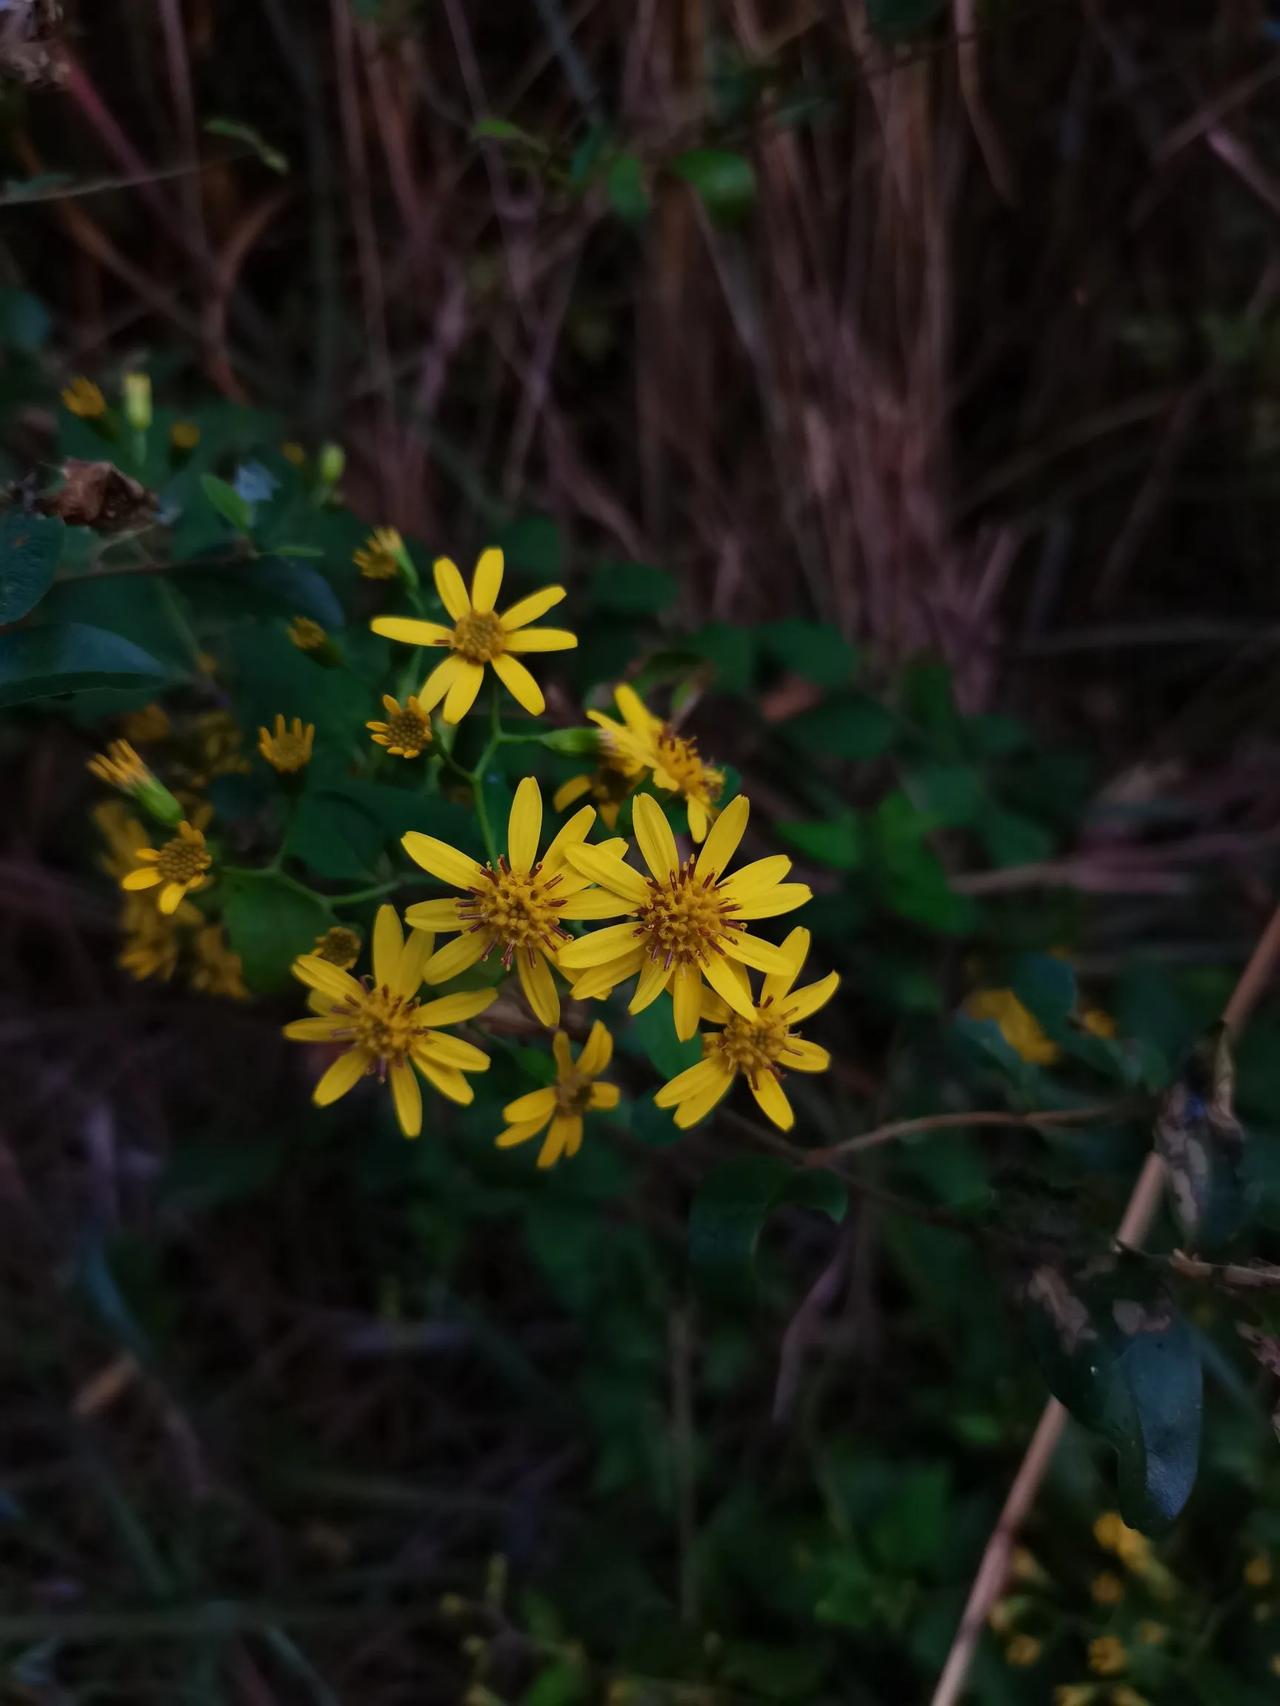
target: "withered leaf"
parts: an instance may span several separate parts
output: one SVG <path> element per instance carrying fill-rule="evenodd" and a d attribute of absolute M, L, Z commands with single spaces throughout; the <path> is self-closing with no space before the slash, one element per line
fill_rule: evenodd
<path fill-rule="evenodd" d="M 11 80 L 33 87 L 62 85 L 66 80 L 67 67 L 59 48 L 64 14 L 59 0 L 9 0 L 8 4 L 0 6 L 0 81 Z"/>
<path fill-rule="evenodd" d="M 1234 1112 L 1234 1066 L 1226 1028 L 1219 1024 L 1197 1043 L 1177 1080 L 1162 1097 L 1154 1129 L 1155 1147 L 1164 1162 L 1169 1206 L 1188 1249 L 1197 1253 L 1216 1250 L 1238 1232 L 1248 1209 L 1243 1173 L 1245 1133 Z"/>
<path fill-rule="evenodd" d="M 42 498 L 40 506 L 44 513 L 56 517 L 68 525 L 85 526 L 103 532 L 116 532 L 150 521 L 158 508 L 155 494 L 108 462 L 68 459 L 63 465 L 64 485 Z"/>

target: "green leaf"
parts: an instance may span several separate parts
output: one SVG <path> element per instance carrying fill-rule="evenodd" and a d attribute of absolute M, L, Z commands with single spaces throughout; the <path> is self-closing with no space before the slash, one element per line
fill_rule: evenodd
<path fill-rule="evenodd" d="M 833 698 L 780 724 L 779 728 L 789 741 L 807 751 L 844 760 L 865 761 L 878 757 L 891 747 L 897 733 L 897 721 L 885 707 L 866 697 L 850 694 Z"/>
<path fill-rule="evenodd" d="M 368 878 L 387 838 L 381 824 L 343 791 L 309 790 L 298 803 L 283 847 L 287 856 L 299 860 L 317 875 L 327 878 L 357 880 Z"/>
<path fill-rule="evenodd" d="M 887 795 L 873 813 L 868 826 L 869 865 L 880 897 L 887 907 L 914 922 L 945 933 L 957 934 L 972 930 L 977 912 L 970 898 L 952 892 L 944 868 L 925 841 L 932 821 L 918 810 L 902 792 Z"/>
<path fill-rule="evenodd" d="M 0 516 L 0 626 L 15 622 L 28 614 L 49 590 L 60 558 L 66 529 L 59 521 L 11 509 Z"/>
<path fill-rule="evenodd" d="M 1079 1422 L 1106 1438 L 1117 1451 L 1121 1513 L 1128 1524 L 1148 1532 L 1165 1528 L 1177 1518 L 1193 1488 L 1198 1466 L 1202 1405 L 1202 1374 L 1197 1340 L 1190 1326 L 1147 1272 L 1133 1261 L 1121 1261 L 1105 1273 L 1069 1274 L 1048 1263 L 1037 1268 L 1027 1282 L 1026 1297 L 1033 1348 L 1051 1390 Z"/>
<path fill-rule="evenodd" d="M 611 207 L 626 222 L 637 225 L 643 223 L 650 211 L 651 200 L 642 163 L 634 154 L 625 153 L 615 156 L 609 165 L 606 178 L 607 193 Z"/>
<path fill-rule="evenodd" d="M 974 766 L 958 762 L 924 762 L 912 765 L 906 773 L 907 790 L 919 808 L 933 817 L 937 824 L 952 827 L 966 827 L 980 821 L 988 805 L 982 776 Z"/>
<path fill-rule="evenodd" d="M 779 822 L 776 827 L 779 838 L 806 856 L 821 864 L 840 871 L 851 871 L 858 868 L 864 858 L 864 846 L 858 814 L 852 810 L 846 810 L 828 819 L 809 822 Z"/>
<path fill-rule="evenodd" d="M 761 1231 L 770 1212 L 783 1205 L 805 1207 L 825 1214 L 838 1224 L 847 1209 L 847 1188 L 835 1174 L 815 1169 L 794 1170 L 785 1160 L 771 1156 L 746 1156 L 725 1164 L 706 1177 L 694 1198 L 689 1223 L 689 1251 L 695 1277 L 703 1291 L 726 1302 L 737 1302 L 754 1291 L 754 1261 Z"/>
<path fill-rule="evenodd" d="M 254 127 L 241 121 L 223 117 L 215 117 L 205 121 L 203 128 L 206 134 L 222 136 L 244 143 L 271 171 L 283 176 L 289 173 L 289 162 L 285 155 L 267 142 Z"/>
<path fill-rule="evenodd" d="M 165 680 L 171 673 L 161 662 L 119 635 L 80 623 L 68 622 L 23 629 L 0 634 L 0 707 L 96 688 L 153 686 Z"/>
<path fill-rule="evenodd" d="M 702 1056 L 701 1041 L 696 1037 L 683 1042 L 676 1035 L 671 996 L 664 991 L 646 1008 L 630 1020 L 630 1035 L 644 1052 L 657 1073 L 666 1081 L 697 1062 Z"/>
<path fill-rule="evenodd" d="M 818 1697 L 828 1661 L 827 1655 L 815 1644 L 778 1646 L 752 1641 L 734 1641 L 725 1645 L 719 1664 L 720 1674 L 729 1682 L 739 1684 L 749 1697 L 783 1701 L 794 1700 L 810 1702 Z"/>
<path fill-rule="evenodd" d="M 714 222 L 725 226 L 737 224 L 750 212 L 756 197 L 755 173 L 750 163 L 743 155 L 731 151 L 712 149 L 694 149 L 677 156 L 671 163 L 671 170 L 694 189 Z"/>
<path fill-rule="evenodd" d="M 628 616 L 654 615 L 672 603 L 678 591 L 676 579 L 669 571 L 640 562 L 612 561 L 601 564 L 591 583 L 591 598 L 594 609 L 607 613 Z"/>
<path fill-rule="evenodd" d="M 731 624 L 717 622 L 708 624 L 687 638 L 685 643 L 690 650 L 713 664 L 718 684 L 725 692 L 744 693 L 750 689 L 754 660 L 753 636 L 746 630 Z"/>
<path fill-rule="evenodd" d="M 1077 1004 L 1078 994 L 1075 973 L 1069 961 L 1058 955 L 1028 952 L 1018 956 L 1013 965 L 1010 986 L 1017 997 L 1051 1038 L 1058 1040 L 1068 1032 L 1068 1021 Z"/>
<path fill-rule="evenodd" d="M 158 1195 L 166 1206 L 190 1213 L 257 1196 L 275 1181 L 282 1163 L 281 1145 L 264 1134 L 244 1141 L 222 1135 L 215 1138 L 196 1136 L 179 1141 L 158 1183 Z"/>
<path fill-rule="evenodd" d="M 40 300 L 30 293 L 13 287 L 0 288 L 0 343 L 28 355 L 34 355 L 47 340 L 51 325 L 50 315 Z"/>
<path fill-rule="evenodd" d="M 1219 1024 L 1196 1044 L 1180 1075 L 1162 1099 L 1155 1126 L 1155 1147 L 1163 1159 L 1167 1199 L 1185 1246 L 1194 1253 L 1211 1255 L 1231 1240 L 1243 1227 L 1250 1207 L 1245 1170 L 1245 1132 L 1234 1111 L 1234 1065 L 1227 1031 Z"/>
<path fill-rule="evenodd" d="M 1041 862 L 1053 853 L 1055 841 L 1051 832 L 1029 816 L 988 802 L 975 824 L 975 829 L 989 856 L 998 867 L 1006 868 Z"/>
<path fill-rule="evenodd" d="M 935 21 L 944 8 L 945 0 L 868 0 L 867 11 L 872 28 L 877 34 L 892 40 L 899 40 L 923 32 Z"/>
<path fill-rule="evenodd" d="M 823 687 L 838 688 L 848 683 L 859 664 L 859 653 L 832 625 L 791 618 L 767 625 L 760 630 L 762 650 L 771 654 L 786 668 Z"/>
<path fill-rule="evenodd" d="M 203 474 L 199 482 L 206 498 L 219 515 L 240 533 L 248 534 L 253 526 L 254 514 L 253 508 L 230 484 L 211 474 Z"/>
<path fill-rule="evenodd" d="M 472 140 L 490 140 L 498 142 L 519 144 L 539 153 L 548 153 L 547 144 L 533 134 L 512 122 L 496 116 L 489 115 L 476 122 L 471 129 Z"/>
<path fill-rule="evenodd" d="M 231 945 L 241 958 L 247 983 L 261 993 L 277 992 L 291 986 L 290 967 L 294 957 L 311 949 L 315 940 L 332 922 L 331 914 L 318 897 L 303 893 L 283 878 L 272 873 L 228 875 L 225 880 L 227 895 L 224 918 Z"/>

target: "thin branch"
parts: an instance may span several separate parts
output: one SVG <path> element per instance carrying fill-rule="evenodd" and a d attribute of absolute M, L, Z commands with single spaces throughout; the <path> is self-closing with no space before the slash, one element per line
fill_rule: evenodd
<path fill-rule="evenodd" d="M 1075 1125 L 1134 1112 L 1137 1106 L 1133 1101 L 1119 1100 L 1070 1109 L 1042 1110 L 1020 1113 L 1003 1110 L 974 1110 L 896 1120 L 830 1146 L 804 1153 L 805 1165 L 825 1166 L 834 1158 L 879 1146 L 901 1137 L 930 1131 L 974 1127 L 1029 1127 Z"/>

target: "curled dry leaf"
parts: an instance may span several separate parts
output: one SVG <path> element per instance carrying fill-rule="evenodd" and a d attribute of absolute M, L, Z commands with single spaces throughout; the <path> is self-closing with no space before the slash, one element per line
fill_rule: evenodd
<path fill-rule="evenodd" d="M 1197 1043 L 1180 1076 L 1162 1098 L 1155 1125 L 1155 1147 L 1163 1160 L 1170 1208 L 1188 1248 L 1194 1252 L 1213 1251 L 1238 1232 L 1247 1205 L 1243 1177 L 1244 1131 L 1234 1112 L 1234 1066 L 1226 1029 L 1218 1025 Z"/>
<path fill-rule="evenodd" d="M 32 87 L 60 85 L 66 81 L 67 69 L 61 51 L 63 10 L 59 0 L 12 0 L 0 9 L 0 82 L 13 81 Z"/>
<path fill-rule="evenodd" d="M 157 510 L 157 500 L 155 494 L 108 462 L 68 459 L 63 465 L 64 485 L 42 498 L 40 506 L 43 511 L 69 525 L 84 526 L 103 532 L 117 532 L 152 520 Z"/>

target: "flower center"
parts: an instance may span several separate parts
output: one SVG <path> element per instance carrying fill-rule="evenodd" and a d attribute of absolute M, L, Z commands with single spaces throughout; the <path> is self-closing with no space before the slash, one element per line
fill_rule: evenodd
<path fill-rule="evenodd" d="M 480 612 L 471 610 L 456 622 L 451 642 L 452 649 L 471 662 L 483 664 L 502 654 L 506 650 L 504 632 L 499 618 L 491 612 Z"/>
<path fill-rule="evenodd" d="M 675 779 L 683 795 L 700 799 L 706 804 L 711 804 L 721 791 L 724 780 L 723 773 L 705 764 L 700 757 L 695 740 L 679 736 L 665 724 L 657 734 L 656 745 L 662 767 Z"/>
<path fill-rule="evenodd" d="M 692 856 L 674 875 L 660 881 L 649 878 L 650 897 L 637 913 L 637 933 L 646 940 L 649 957 L 670 967 L 673 963 L 700 964 L 721 950 L 721 939 L 729 932 L 742 926 L 728 915 L 735 909 L 716 889 L 714 874 L 701 882 L 696 876 Z"/>
<path fill-rule="evenodd" d="M 159 851 L 156 867 L 165 882 L 191 883 L 208 869 L 212 860 L 201 843 L 176 837 L 165 844 Z"/>
<path fill-rule="evenodd" d="M 550 893 L 560 881 L 559 875 L 545 879 L 540 862 L 527 873 L 512 872 L 503 856 L 495 869 L 491 864 L 484 867 L 485 884 L 470 891 L 470 899 L 460 905 L 460 915 L 473 931 L 485 931 L 489 937 L 486 953 L 501 944 L 503 963 L 509 969 L 517 952 L 523 950 L 531 961 L 537 949 L 553 955 L 562 940 L 571 939 L 556 915 L 563 902 Z"/>
<path fill-rule="evenodd" d="M 345 1030 L 335 1031 L 334 1036 L 351 1042 L 354 1047 L 368 1051 L 377 1060 L 380 1073 L 384 1075 L 388 1067 L 403 1063 L 418 1034 L 418 998 L 394 993 L 384 985 L 368 987 L 362 996 L 338 1003 L 332 1011 L 349 1019 Z"/>
<path fill-rule="evenodd" d="M 592 1089 L 592 1079 L 578 1071 L 571 1071 L 559 1079 L 556 1089 L 556 1113 L 562 1115 L 580 1114 L 588 1108 Z"/>
<path fill-rule="evenodd" d="M 314 950 L 318 957 L 343 969 L 347 969 L 353 965 L 359 956 L 362 938 L 354 931 L 342 926 L 333 926 L 319 939 Z"/>
<path fill-rule="evenodd" d="M 273 738 L 271 744 L 274 765 L 281 770 L 293 771 L 302 768 L 308 763 L 310 755 L 305 739 L 291 734 L 287 733 Z"/>
<path fill-rule="evenodd" d="M 430 739 L 430 727 L 423 717 L 409 709 L 403 709 L 388 718 L 387 733 L 391 744 L 404 747 L 423 747 Z"/>
<path fill-rule="evenodd" d="M 770 1072 L 780 1076 L 782 1070 L 777 1063 L 786 1046 L 789 1034 L 787 1026 L 780 1020 L 748 1019 L 734 1012 L 729 1018 L 722 1033 L 716 1038 L 713 1045 L 733 1068 L 744 1075 L 754 1085 L 761 1073 Z"/>

